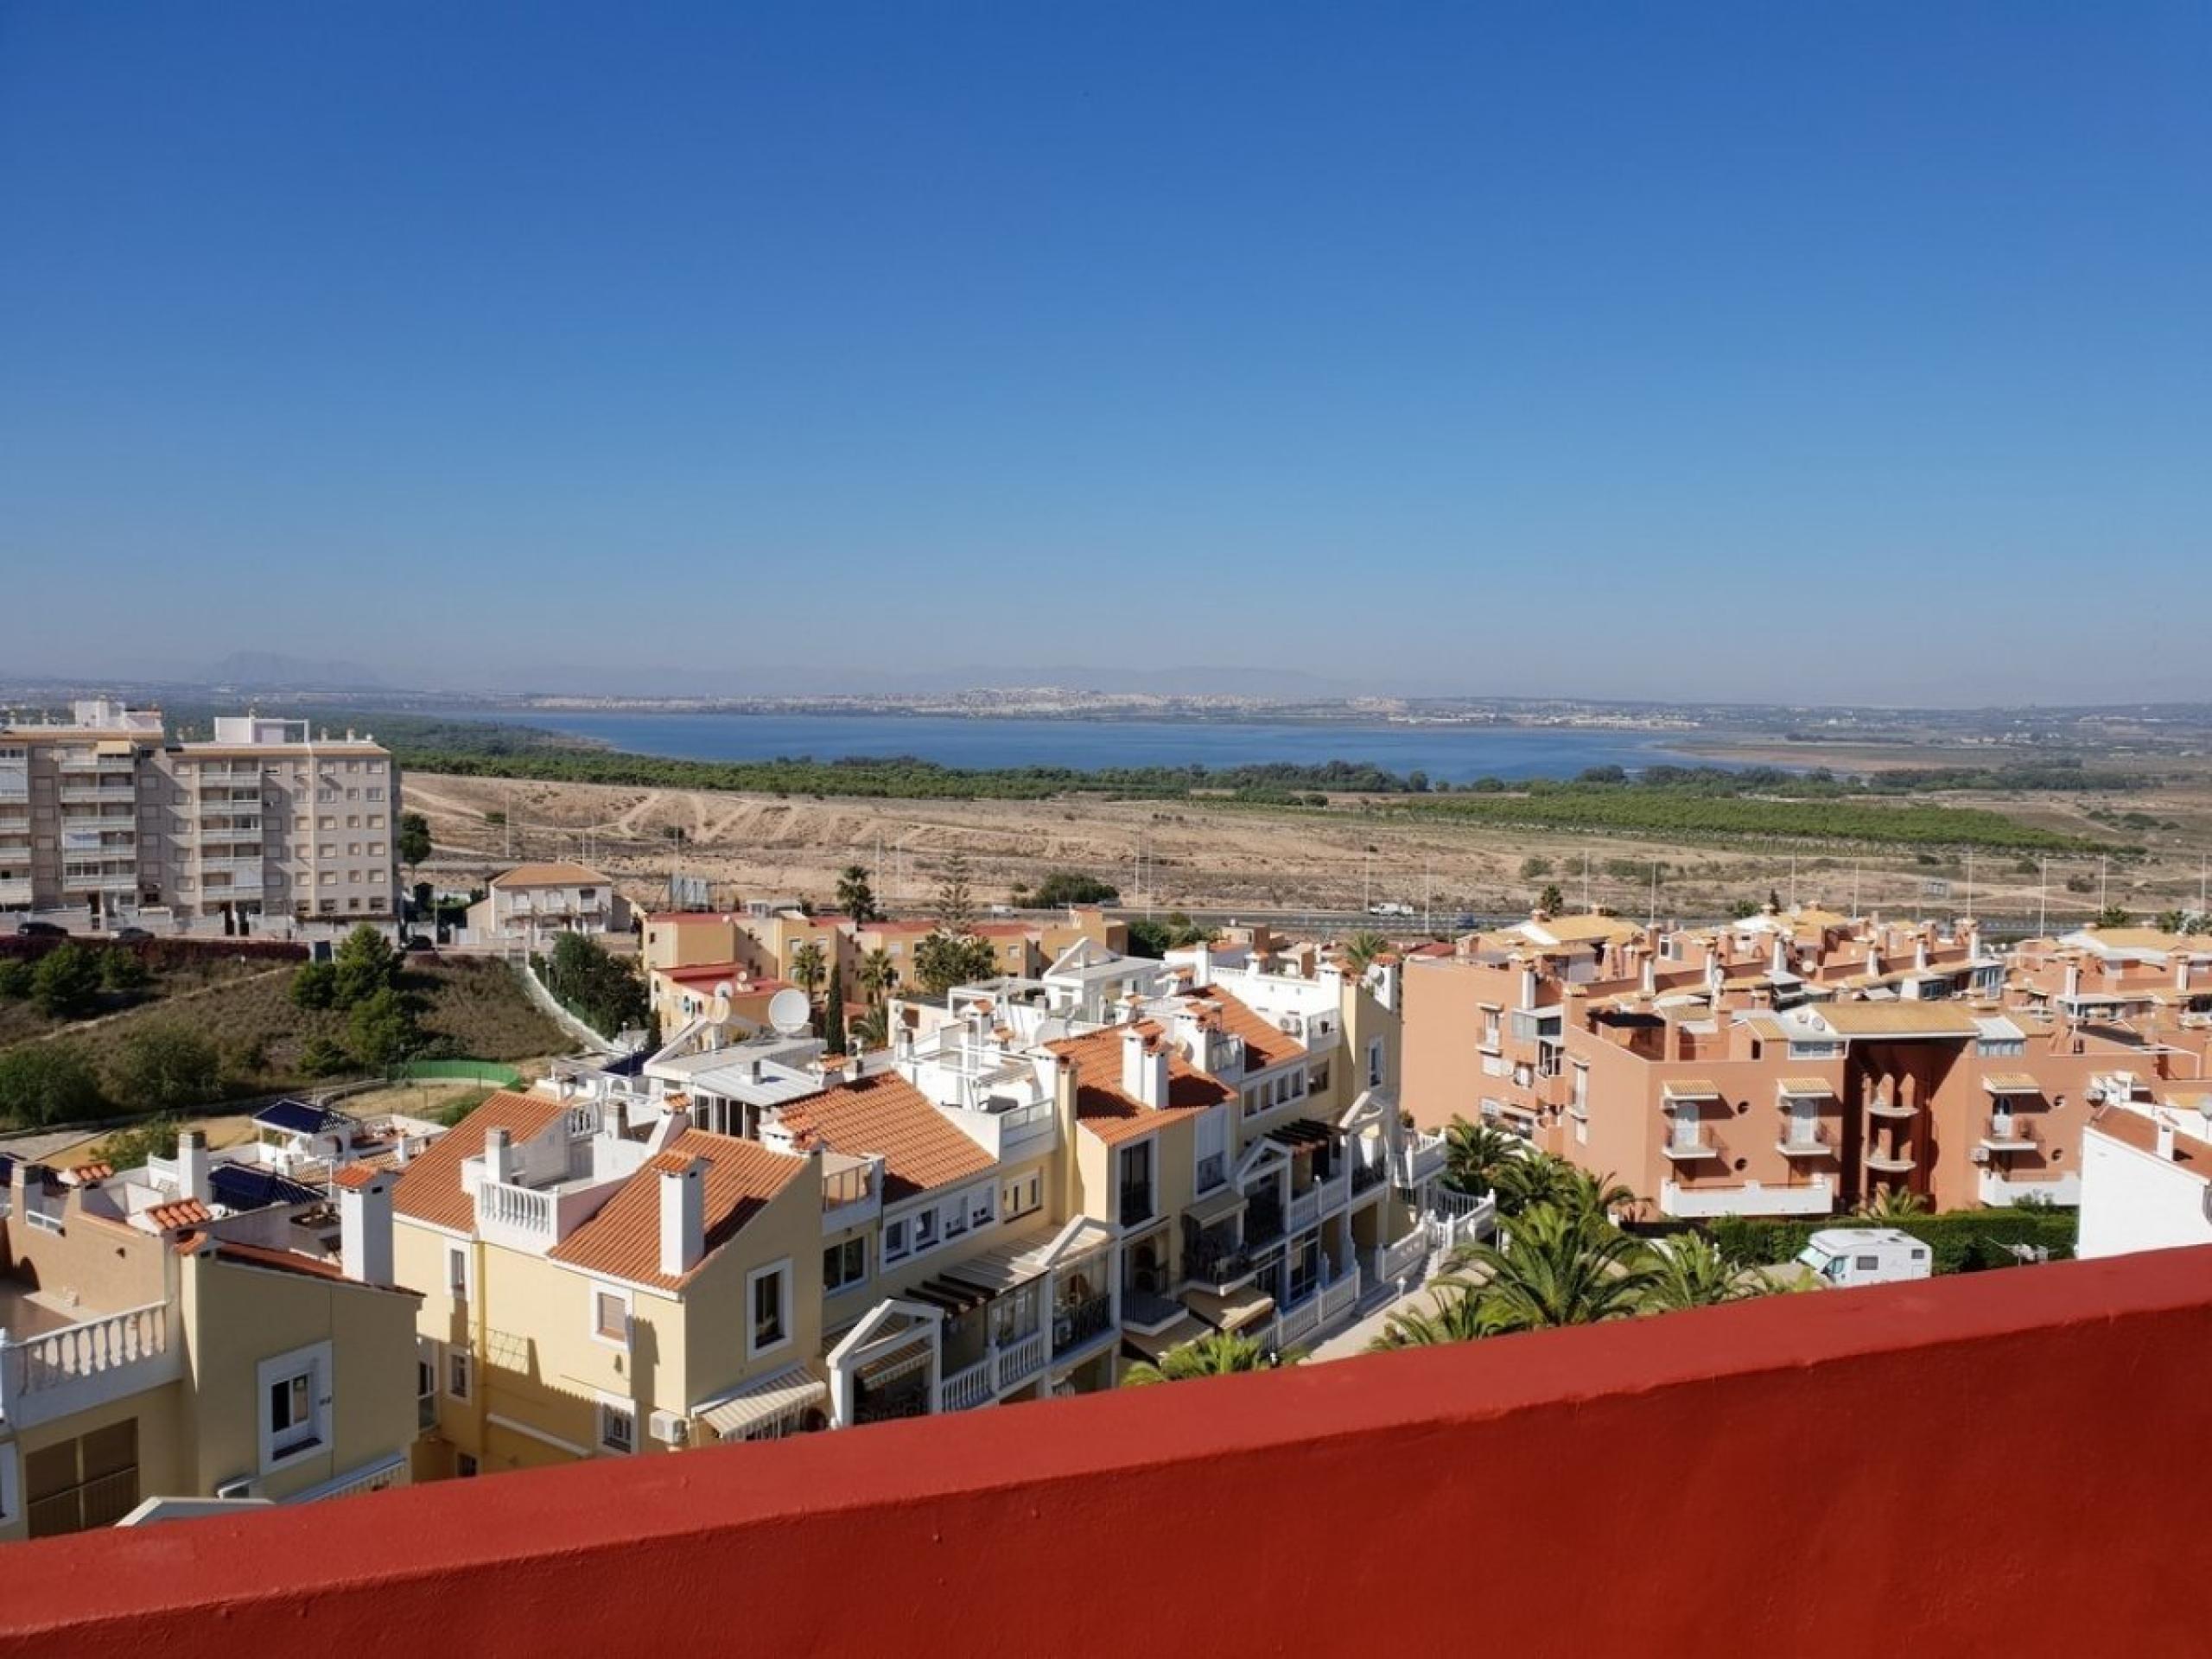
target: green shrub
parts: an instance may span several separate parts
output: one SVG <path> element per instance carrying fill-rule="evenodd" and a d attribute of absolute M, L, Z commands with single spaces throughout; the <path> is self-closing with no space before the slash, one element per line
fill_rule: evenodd
<path fill-rule="evenodd" d="M 2019 1264 L 2007 1246 L 2023 1244 L 2047 1249 L 2053 1260 L 2073 1255 L 2076 1226 L 2075 1211 L 2025 1206 L 2018 1208 L 1976 1210 L 1878 1221 L 1839 1217 L 1788 1219 L 1727 1216 L 1713 1221 L 1708 1230 L 1717 1246 L 1732 1261 L 1747 1267 L 1793 1261 L 1815 1231 L 1854 1226 L 1894 1227 L 1929 1244 L 1934 1273 L 1948 1274 Z"/>

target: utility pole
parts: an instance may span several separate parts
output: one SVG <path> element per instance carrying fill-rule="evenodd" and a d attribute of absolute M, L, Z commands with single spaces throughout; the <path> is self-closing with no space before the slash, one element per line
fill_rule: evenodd
<path fill-rule="evenodd" d="M 1591 911 L 1591 855 L 1586 848 L 1584 857 L 1582 908 L 1586 914 Z"/>
<path fill-rule="evenodd" d="M 1974 855 L 1973 848 L 1969 847 L 1967 860 L 1965 918 L 1971 921 L 1974 914 Z"/>
<path fill-rule="evenodd" d="M 1649 905 L 1648 918 L 1648 931 L 1656 935 L 1658 886 L 1659 880 L 1659 861 L 1654 859 L 1651 866 Z"/>
<path fill-rule="evenodd" d="M 2038 937 L 2047 936 L 2048 891 L 2048 874 L 2049 860 L 2046 855 L 2041 861 L 2038 923 Z"/>
<path fill-rule="evenodd" d="M 2099 906 L 2101 914 L 2108 906 L 2107 882 L 2108 855 L 2100 855 Z"/>
<path fill-rule="evenodd" d="M 1852 907 L 1852 915 L 1854 922 L 1860 915 L 1860 880 L 1863 860 L 1853 859 L 1853 881 Z"/>

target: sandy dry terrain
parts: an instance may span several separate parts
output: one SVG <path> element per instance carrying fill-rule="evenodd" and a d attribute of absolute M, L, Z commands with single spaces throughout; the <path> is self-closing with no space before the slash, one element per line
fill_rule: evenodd
<path fill-rule="evenodd" d="M 1522 910 L 1548 880 L 1579 904 L 1588 857 L 1590 898 L 1639 916 L 1651 906 L 1650 862 L 1666 866 L 1657 905 L 1662 915 L 1716 914 L 1740 898 L 1791 893 L 1791 855 L 1752 848 L 1675 846 L 1631 837 L 1509 831 L 1336 812 L 1323 815 L 1198 803 L 826 800 L 410 774 L 406 804 L 429 817 L 436 854 L 422 876 L 457 886 L 522 857 L 579 856 L 615 875 L 634 900 L 661 903 L 672 868 L 711 879 L 718 903 L 742 895 L 797 894 L 827 899 L 840 867 L 855 861 L 878 872 L 878 895 L 896 908 L 926 908 L 946 858 L 957 849 L 969 856 L 979 903 L 995 902 L 1053 868 L 1079 868 L 1118 884 L 1128 903 L 1208 910 L 1349 911 L 1386 898 L 1420 905 L 1429 890 L 1442 925 L 1462 909 L 1492 914 Z M 2164 827 L 2126 832 L 2157 847 L 2149 866 L 2109 874 L 2111 898 L 2146 911 L 2196 901 L 2201 849 L 2212 845 L 2212 785 L 2140 798 L 1945 798 L 1984 805 L 2074 834 L 2095 830 L 2087 810 L 2145 811 Z M 1827 903 L 1897 911 L 1956 908 L 1967 874 L 1964 861 L 1932 867 L 1896 852 L 1864 857 L 1808 849 L 1797 853 L 1796 896 Z M 1975 861 L 1976 910 L 1986 915 L 2036 916 L 2040 876 L 1993 855 Z M 2097 863 L 2094 859 L 2052 864 L 2049 912 L 2054 921 L 2084 917 L 2096 909 Z M 1550 859 L 1553 873 L 1523 880 L 1521 868 L 1529 857 Z M 1931 879 L 1953 884 L 1948 903 L 1923 897 Z M 512 830 L 486 822 L 507 811 Z M 2089 890 L 2067 891 L 2069 875 Z"/>

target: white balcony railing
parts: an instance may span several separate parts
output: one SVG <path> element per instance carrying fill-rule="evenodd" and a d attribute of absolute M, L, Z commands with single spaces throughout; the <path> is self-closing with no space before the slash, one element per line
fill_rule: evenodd
<path fill-rule="evenodd" d="M 1315 1189 L 1320 1212 L 1324 1215 L 1331 1214 L 1342 1208 L 1349 1200 L 1351 1193 L 1351 1173 L 1349 1167 L 1342 1167 L 1335 1174 L 1319 1183 Z"/>
<path fill-rule="evenodd" d="M 513 1184 L 483 1179 L 476 1190 L 478 1223 L 490 1239 L 495 1233 L 507 1235 L 510 1241 L 533 1247 L 556 1243 L 556 1211 L 554 1194 Z"/>
<path fill-rule="evenodd" d="M 1662 1214 L 1675 1217 L 1691 1218 L 1732 1215 L 1827 1215 L 1834 1209 L 1834 1190 L 1832 1183 L 1824 1178 L 1800 1185 L 1775 1185 L 1752 1181 L 1723 1185 L 1687 1186 L 1670 1181 L 1662 1183 L 1658 1205 Z"/>
<path fill-rule="evenodd" d="M 969 1409 L 988 1403 L 995 1398 L 994 1357 L 987 1355 L 985 1358 L 944 1380 L 941 1389 L 942 1408 L 948 1411 Z"/>
<path fill-rule="evenodd" d="M 1319 1298 L 1319 1319 L 1321 1325 L 1325 1327 L 1348 1315 L 1357 1306 L 1363 1290 L 1361 1276 L 1355 1271 L 1344 1274 L 1322 1288 Z"/>
<path fill-rule="evenodd" d="M 0 1420 L 17 1427 L 97 1406 L 168 1380 L 179 1373 L 181 1355 L 171 1346 L 168 1304 L 162 1302 L 127 1309 L 19 1339 L 0 1338 Z"/>
<path fill-rule="evenodd" d="M 30 880 L 25 879 L 0 880 L 0 906 L 28 906 L 33 901 L 33 887 Z"/>
<path fill-rule="evenodd" d="M 1320 1213 L 1319 1188 L 1310 1188 L 1292 1197 L 1286 1209 L 1285 1217 L 1285 1231 L 1294 1236 L 1315 1225 Z"/>
<path fill-rule="evenodd" d="M 1046 1356 L 1047 1333 L 1040 1329 L 998 1351 L 995 1357 L 996 1392 L 1002 1393 L 1035 1375 L 1043 1369 Z"/>
<path fill-rule="evenodd" d="M 1408 1142 L 1399 1149 L 1395 1166 L 1395 1185 L 1411 1189 L 1443 1173 L 1446 1160 L 1446 1142 L 1443 1135 L 1415 1132 Z"/>
<path fill-rule="evenodd" d="M 1378 1282 L 1394 1283 L 1417 1274 L 1428 1254 L 1430 1246 L 1429 1236 L 1425 1229 L 1417 1228 L 1403 1237 L 1378 1249 L 1376 1261 L 1375 1276 Z"/>

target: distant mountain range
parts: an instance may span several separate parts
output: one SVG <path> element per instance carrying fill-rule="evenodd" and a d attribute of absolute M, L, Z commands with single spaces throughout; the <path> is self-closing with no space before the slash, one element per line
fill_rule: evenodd
<path fill-rule="evenodd" d="M 268 652 L 238 652 L 177 678 L 215 689 L 290 690 L 380 690 L 391 689 L 390 680 L 367 666 L 352 661 L 306 658 Z"/>

